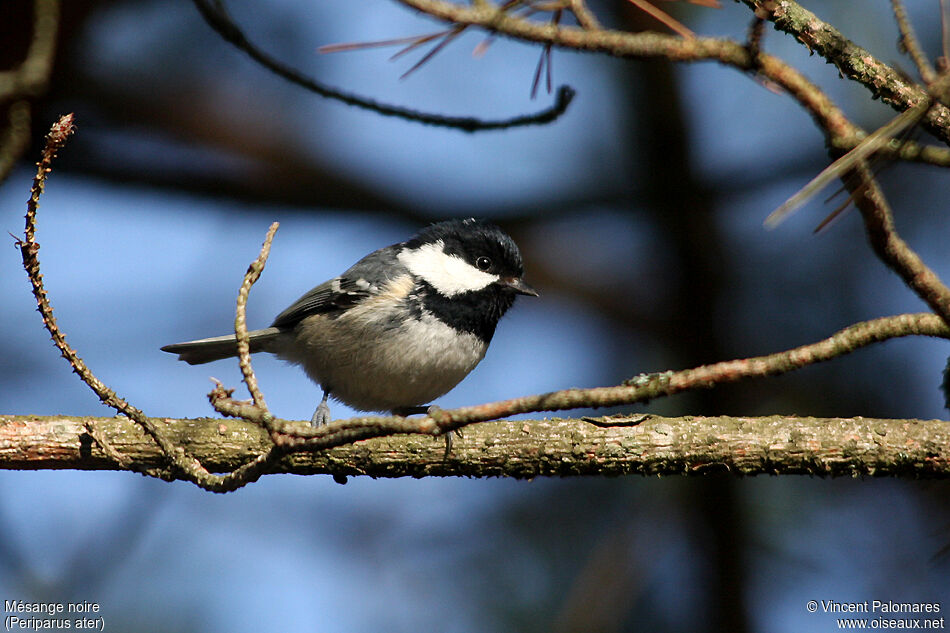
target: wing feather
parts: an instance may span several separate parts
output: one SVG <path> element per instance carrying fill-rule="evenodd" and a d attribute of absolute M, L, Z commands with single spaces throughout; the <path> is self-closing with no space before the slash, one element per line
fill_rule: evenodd
<path fill-rule="evenodd" d="M 341 312 L 378 293 L 388 280 L 394 277 L 397 273 L 398 260 L 396 254 L 400 245 L 393 245 L 371 253 L 362 259 L 340 276 L 323 283 L 307 292 L 275 318 L 272 326 L 284 329 L 293 327 L 306 317 L 316 314 L 331 314 Z"/>

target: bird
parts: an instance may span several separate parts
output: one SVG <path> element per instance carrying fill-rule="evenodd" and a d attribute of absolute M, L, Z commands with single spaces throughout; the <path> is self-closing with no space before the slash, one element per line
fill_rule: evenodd
<path fill-rule="evenodd" d="M 427 405 L 459 384 L 483 360 L 500 319 L 512 306 L 517 295 L 538 296 L 538 292 L 523 280 L 523 261 L 517 245 L 501 228 L 485 219 L 449 219 L 429 225 L 408 240 L 369 253 L 342 274 L 309 290 L 275 318 L 270 327 L 249 332 L 250 353 L 268 352 L 303 369 L 310 379 L 322 388 L 324 394 L 311 419 L 312 426 L 323 426 L 331 421 L 328 399 L 332 398 L 356 410 L 408 415 L 428 412 Z M 234 334 L 167 345 L 160 350 L 178 355 L 179 360 L 195 365 L 237 356 L 236 338 Z"/>

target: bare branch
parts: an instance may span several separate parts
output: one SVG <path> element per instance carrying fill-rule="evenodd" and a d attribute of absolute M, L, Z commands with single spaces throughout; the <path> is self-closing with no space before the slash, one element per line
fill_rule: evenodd
<path fill-rule="evenodd" d="M 132 466 L 140 473 L 170 479 L 180 475 L 204 489 L 215 492 L 226 492 L 256 480 L 283 451 L 274 445 L 269 452 L 259 455 L 225 477 L 213 475 L 197 460 L 185 454 L 181 447 L 172 441 L 157 420 L 149 417 L 119 396 L 97 378 L 66 340 L 56 321 L 43 282 L 38 255 L 40 246 L 35 240 L 36 213 L 54 157 L 74 131 L 74 118 L 71 114 L 64 116 L 52 126 L 34 179 L 27 211 L 24 238 L 15 244 L 20 248 L 24 267 L 29 277 L 43 322 L 56 346 L 78 376 L 88 385 L 104 404 L 131 419 L 149 434 L 157 444 L 167 461 L 160 468 Z M 89 436 L 103 440 L 102 448 L 106 455 L 116 456 L 117 452 L 97 429 L 93 428 Z"/>
<path fill-rule="evenodd" d="M 901 44 L 910 56 L 918 70 L 919 75 L 928 86 L 937 80 L 937 74 L 921 47 L 920 43 L 915 34 L 902 0 L 891 0 L 892 7 L 901 36 Z"/>
<path fill-rule="evenodd" d="M 714 61 L 748 72 L 757 72 L 790 93 L 813 116 L 820 127 L 835 136 L 849 138 L 861 131 L 849 121 L 827 95 L 795 69 L 776 57 L 761 53 L 753 60 L 746 46 L 730 40 L 703 37 L 685 38 L 650 32 L 633 33 L 613 30 L 591 31 L 581 28 L 540 23 L 515 16 L 490 3 L 481 3 L 469 6 L 443 0 L 397 0 L 402 4 L 446 22 L 481 27 L 489 31 L 518 39 L 582 51 L 605 53 L 613 56 L 642 59 L 663 58 L 678 62 Z"/>
<path fill-rule="evenodd" d="M 873 95 L 901 112 L 910 109 L 929 97 L 926 89 L 907 80 L 903 75 L 874 57 L 870 52 L 847 39 L 838 30 L 792 0 L 777 2 L 769 0 L 739 0 L 772 22 L 778 30 L 788 33 L 807 47 L 809 51 L 819 54 L 837 67 L 842 75 L 865 86 Z M 950 109 L 940 104 L 935 104 L 921 120 L 928 130 L 943 141 L 950 142 Z"/>
<path fill-rule="evenodd" d="M 304 423 L 279 420 L 252 405 L 231 401 L 229 392 L 219 385 L 210 395 L 217 409 L 229 415 L 239 416 L 268 428 L 276 445 L 296 451 L 319 451 L 362 440 L 397 434 L 441 435 L 474 424 L 518 414 L 636 404 L 686 391 L 708 388 L 745 379 L 773 376 L 845 355 L 865 346 L 893 338 L 916 335 L 950 338 L 950 329 L 936 314 L 920 313 L 885 317 L 852 325 L 821 341 L 765 356 L 721 362 L 689 369 L 637 376 L 618 386 L 564 390 L 448 410 L 431 408 L 428 416 L 408 418 L 397 416 L 369 416 L 335 421 L 325 426 L 313 428 Z"/>
<path fill-rule="evenodd" d="M 325 451 L 295 454 L 269 464 L 269 473 L 364 475 L 375 477 L 444 476 L 534 478 L 539 476 L 708 474 L 718 472 L 741 474 L 805 474 L 821 476 L 874 476 L 950 478 L 950 422 L 935 420 L 887 420 L 868 418 L 748 417 L 700 417 L 668 418 L 641 414 L 606 418 L 526 420 L 491 422 L 472 427 L 454 447 L 450 458 L 443 460 L 443 444 L 426 437 L 400 436 L 374 439 Z M 103 453 L 86 434 L 82 418 L 0 415 L 0 469 L 119 469 L 119 461 Z M 162 420 L 169 436 L 186 451 L 218 473 L 243 468 L 266 453 L 270 438 L 259 426 L 240 420 L 201 420 Z M 166 458 L 133 421 L 119 417 L 92 420 L 126 461 L 160 468 Z"/>
<path fill-rule="evenodd" d="M 266 412 L 267 408 L 263 395 L 260 390 L 251 364 L 250 349 L 246 319 L 246 304 L 251 287 L 259 278 L 264 268 L 274 236 L 279 226 L 279 222 L 273 222 L 267 233 L 258 258 L 250 265 L 244 278 L 238 294 L 235 323 L 239 364 L 245 382 L 251 395 L 255 406 Z"/>
<path fill-rule="evenodd" d="M 856 182 L 846 181 L 846 186 L 853 192 L 856 205 L 862 214 L 869 240 L 877 256 L 901 277 L 903 281 L 937 313 L 946 323 L 950 324 L 950 290 L 896 232 L 891 209 L 881 189 L 866 164 L 861 164 L 857 169 L 860 179 Z"/>
<path fill-rule="evenodd" d="M 600 407 L 625 405 L 692 390 L 707 388 L 750 378 L 773 376 L 845 355 L 861 347 L 892 338 L 910 335 L 920 335 L 950 338 L 950 329 L 938 316 L 926 313 L 885 317 L 852 325 L 821 341 L 770 355 L 721 362 L 685 370 L 642 375 L 628 380 L 622 386 L 587 389 L 570 389 L 475 406 L 430 413 L 444 433 L 478 421 L 487 420 L 523 413 L 566 410 L 583 407 Z"/>
<path fill-rule="evenodd" d="M 847 151 L 859 145 L 866 135 L 862 130 L 850 122 L 826 94 L 797 70 L 776 57 L 759 52 L 757 47 L 717 38 L 682 38 L 650 32 L 633 33 L 613 30 L 597 30 L 545 24 L 519 18 L 489 3 L 467 6 L 444 0 L 396 0 L 402 4 L 448 23 L 482 27 L 490 32 L 518 39 L 582 51 L 606 53 L 613 56 L 643 59 L 662 58 L 682 62 L 713 61 L 747 72 L 753 72 L 785 90 L 805 108 L 826 135 L 828 144 L 835 149 Z M 768 20 L 838 66 L 844 75 L 866 86 L 873 94 L 903 112 L 930 98 L 925 89 L 906 81 L 899 73 L 844 37 L 841 33 L 792 0 L 777 2 L 773 0 L 741 0 L 755 11 L 757 18 Z M 933 148 L 905 142 L 884 145 L 877 148 L 877 155 L 885 158 L 921 162 L 942 166 L 950 166 L 950 155 L 945 148 Z M 950 109 L 935 103 L 922 117 L 929 130 L 943 140 L 950 142 Z"/>
<path fill-rule="evenodd" d="M 224 39 L 245 53 L 262 66 L 275 74 L 316 94 L 353 106 L 369 110 L 381 115 L 401 118 L 409 121 L 472 132 L 512 128 L 521 126 L 546 124 L 555 120 L 566 111 L 574 95 L 574 91 L 568 86 L 560 86 L 554 105 L 538 113 L 503 120 L 487 121 L 472 117 L 456 117 L 424 112 L 381 103 L 365 98 L 343 92 L 325 85 L 274 59 L 253 45 L 229 16 L 221 0 L 193 0 L 206 22 Z"/>
<path fill-rule="evenodd" d="M 590 30 L 599 30 L 602 28 L 596 17 L 586 5 L 585 0 L 570 0 L 570 9 L 578 23 L 581 27 Z"/>

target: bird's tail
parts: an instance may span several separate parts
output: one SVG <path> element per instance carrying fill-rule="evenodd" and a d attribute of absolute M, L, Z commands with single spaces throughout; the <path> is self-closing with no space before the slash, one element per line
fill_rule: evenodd
<path fill-rule="evenodd" d="M 237 345 L 235 335 L 222 336 L 173 344 L 162 347 L 162 351 L 178 354 L 178 359 L 193 365 L 206 363 L 226 358 L 237 356 Z M 272 327 L 249 332 L 250 352 L 270 351 L 281 332 L 278 328 Z"/>

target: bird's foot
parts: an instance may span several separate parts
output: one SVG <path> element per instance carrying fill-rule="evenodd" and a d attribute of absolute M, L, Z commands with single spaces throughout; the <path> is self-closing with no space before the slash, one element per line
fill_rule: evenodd
<path fill-rule="evenodd" d="M 331 416 L 329 407 L 327 401 L 323 400 L 315 411 L 311 419 L 311 426 L 316 427 L 325 426 L 331 422 Z"/>
<path fill-rule="evenodd" d="M 424 414 L 434 417 L 440 409 L 437 405 L 432 405 L 428 406 L 419 406 L 403 407 L 392 410 L 393 415 L 406 416 Z M 453 433 L 446 433 L 441 435 L 444 439 L 445 447 L 444 459 L 447 460 L 452 451 L 453 443 Z M 461 437 L 461 432 L 455 429 L 454 434 Z"/>
<path fill-rule="evenodd" d="M 455 429 L 454 431 L 447 433 L 443 435 L 445 443 L 444 461 L 447 461 L 452 451 L 453 445 L 453 437 L 457 436 L 458 438 L 462 438 L 463 436 L 461 429 Z"/>
<path fill-rule="evenodd" d="M 453 444 L 453 439 L 456 435 L 459 439 L 463 437 L 461 429 L 455 429 L 454 431 L 442 434 L 445 444 L 445 450 L 443 460 L 447 461 L 452 452 Z M 436 418 L 440 409 L 437 405 L 431 405 L 424 411 L 431 417 Z"/>

